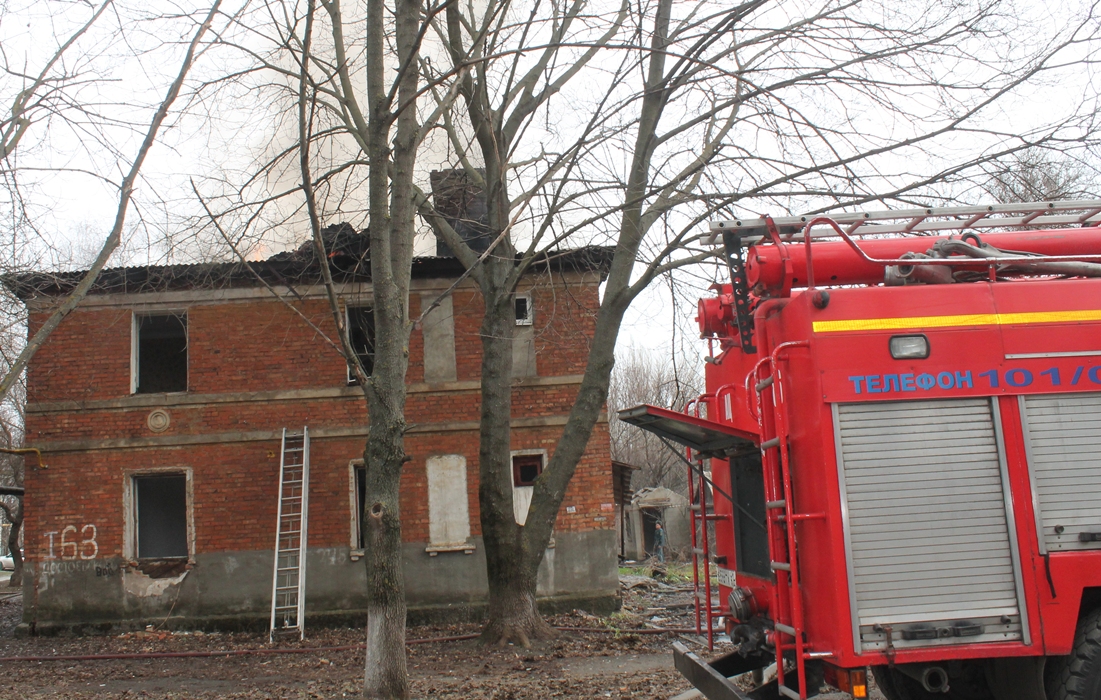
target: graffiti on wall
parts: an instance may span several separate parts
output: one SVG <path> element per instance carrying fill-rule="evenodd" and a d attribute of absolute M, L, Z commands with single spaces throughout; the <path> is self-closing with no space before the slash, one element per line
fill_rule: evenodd
<path fill-rule="evenodd" d="M 55 560 L 59 559 L 64 561 L 83 560 L 95 559 L 99 552 L 98 544 L 96 538 L 98 533 L 97 528 L 94 524 L 86 524 L 78 529 L 76 525 L 69 525 L 58 531 L 45 532 L 42 537 L 46 538 L 45 546 L 46 550 L 43 556 L 44 560 Z"/>

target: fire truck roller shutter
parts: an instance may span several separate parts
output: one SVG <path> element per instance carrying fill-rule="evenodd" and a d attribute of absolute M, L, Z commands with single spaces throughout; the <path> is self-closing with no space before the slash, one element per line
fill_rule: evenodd
<path fill-rule="evenodd" d="M 1042 542 L 1047 551 L 1073 551 L 1101 549 L 1101 410 L 1101 393 L 1074 393 L 1070 394 L 1020 396 L 1021 414 L 1027 438 L 1026 446 L 1033 491 L 1037 499 L 1038 530 L 1043 532 Z"/>
<path fill-rule="evenodd" d="M 834 404 L 834 421 L 849 570 L 849 587 L 856 652 L 887 649 L 888 639 L 895 649 L 1020 640 L 1027 644 L 1027 620 L 1022 621 L 1020 601 L 1023 597 L 1014 528 L 1007 511 L 1004 447 L 1000 441 L 1000 428 L 988 398 L 968 398 L 947 400 Z"/>

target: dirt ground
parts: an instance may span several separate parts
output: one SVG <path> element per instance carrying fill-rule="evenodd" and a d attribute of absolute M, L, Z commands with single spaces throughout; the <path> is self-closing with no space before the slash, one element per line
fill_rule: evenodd
<path fill-rule="evenodd" d="M 488 649 L 473 640 L 411 644 L 408 658 L 414 698 L 489 700 L 542 700 L 546 698 L 613 698 L 625 700 L 666 700 L 691 688 L 672 666 L 671 642 L 678 639 L 701 652 L 706 650 L 689 635 L 640 633 L 647 628 L 688 626 L 692 619 L 690 588 L 682 584 L 651 586 L 624 587 L 623 611 L 602 619 L 578 611 L 551 619 L 553 625 L 586 629 L 561 633 L 559 637 L 530 650 L 514 647 Z M 0 686 L 10 698 L 338 698 L 358 696 L 366 653 L 361 649 L 333 649 L 363 644 L 363 630 L 308 630 L 305 642 L 277 641 L 277 648 L 323 648 L 302 653 L 190 658 L 127 659 L 88 661 L 0 661 Z M 21 615 L 21 599 L 0 588 L 0 657 L 271 649 L 266 635 L 236 634 L 167 633 L 154 630 L 103 637 L 15 638 L 12 633 Z M 409 640 L 477 633 L 477 624 L 409 628 Z"/>

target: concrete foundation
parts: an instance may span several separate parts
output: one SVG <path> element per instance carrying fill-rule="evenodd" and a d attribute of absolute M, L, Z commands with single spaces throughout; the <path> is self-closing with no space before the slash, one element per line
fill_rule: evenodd
<path fill-rule="evenodd" d="M 196 554 L 191 568 L 176 576 L 153 579 L 118 559 L 29 562 L 24 584 L 24 620 L 19 631 L 26 634 L 99 633 L 156 625 L 174 629 L 266 629 L 269 623 L 273 556 L 271 550 Z M 617 609 L 619 601 L 615 533 L 611 530 L 556 534 L 555 546 L 547 551 L 539 575 L 540 605 L 549 611 L 579 608 L 602 614 Z M 480 538 L 473 538 L 474 553 L 450 552 L 429 556 L 423 543 L 404 544 L 405 579 L 410 622 L 481 619 L 487 592 L 484 549 Z M 307 562 L 306 625 L 361 624 L 365 617 L 365 563 L 352 560 L 352 551 L 346 548 L 310 549 Z"/>

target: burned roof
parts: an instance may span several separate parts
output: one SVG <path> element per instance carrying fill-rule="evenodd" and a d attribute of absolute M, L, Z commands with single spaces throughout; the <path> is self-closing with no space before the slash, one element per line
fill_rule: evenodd
<path fill-rule="evenodd" d="M 297 249 L 277 254 L 263 261 L 130 267 L 107 269 L 101 272 L 89 294 L 144 293 L 196 289 L 248 288 L 266 285 L 277 286 L 311 285 L 322 283 L 321 271 L 313 241 L 309 240 Z M 366 233 L 356 232 L 349 224 L 337 224 L 322 231 L 332 278 L 337 282 L 370 282 L 370 255 Z M 34 272 L 6 275 L 0 281 L 17 297 L 24 300 L 39 296 L 62 296 L 70 293 L 85 275 L 85 271 L 66 272 Z M 614 247 L 590 246 L 581 248 L 549 252 L 539 257 L 532 266 L 533 270 L 598 272 L 603 281 L 610 266 Z M 465 270 L 455 257 L 414 257 L 412 268 L 412 278 L 457 277 Z"/>

